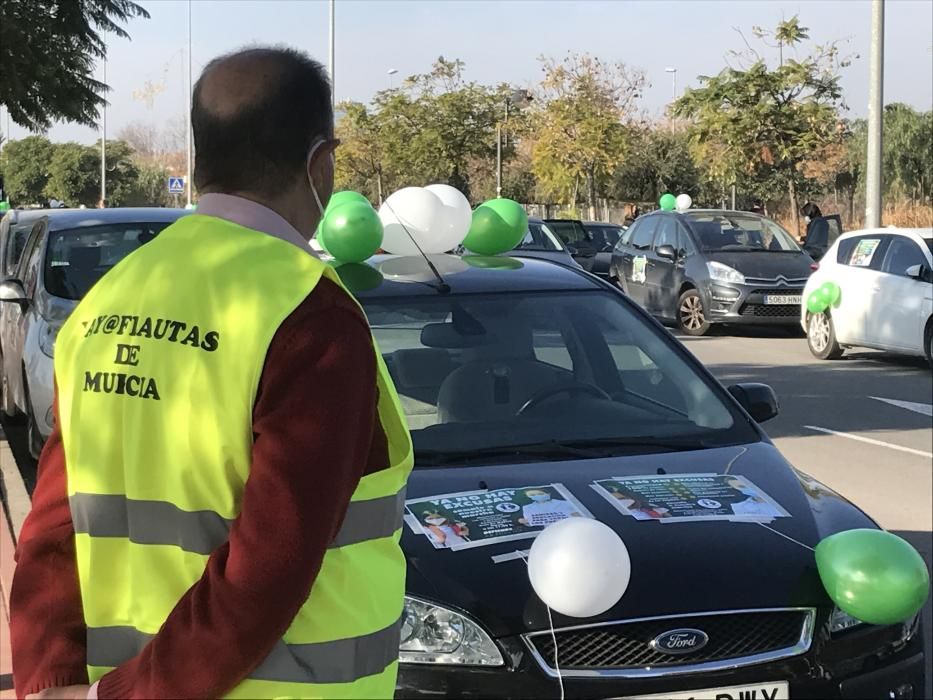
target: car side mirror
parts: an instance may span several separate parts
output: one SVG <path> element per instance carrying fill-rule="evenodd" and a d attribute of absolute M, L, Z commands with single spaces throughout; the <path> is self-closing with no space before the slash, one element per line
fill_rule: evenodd
<path fill-rule="evenodd" d="M 773 418 L 779 414 L 779 403 L 774 391 L 769 385 L 758 383 L 740 383 L 728 387 L 729 392 L 757 423 L 762 423 Z"/>
<path fill-rule="evenodd" d="M 575 256 L 578 255 L 578 249 L 574 247 L 570 246 L 567 246 L 567 251 L 571 256 Z"/>
<path fill-rule="evenodd" d="M 656 252 L 659 257 L 671 260 L 676 260 L 676 252 L 673 246 L 665 244 L 657 248 Z"/>
<path fill-rule="evenodd" d="M 0 302 L 5 302 L 16 303 L 23 306 L 28 305 L 28 299 L 24 288 L 21 282 L 15 279 L 8 279 L 0 283 Z"/>
<path fill-rule="evenodd" d="M 925 277 L 925 270 L 923 264 L 917 264 L 909 267 L 905 270 L 905 274 L 909 277 L 918 280 L 922 281 Z"/>

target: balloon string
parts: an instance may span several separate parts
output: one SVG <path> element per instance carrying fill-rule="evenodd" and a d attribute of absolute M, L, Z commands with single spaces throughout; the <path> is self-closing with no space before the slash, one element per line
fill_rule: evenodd
<path fill-rule="evenodd" d="M 761 526 L 770 531 L 800 546 L 812 552 L 815 551 L 814 548 L 807 545 L 783 533 L 776 530 L 761 522 L 756 522 Z"/>
<path fill-rule="evenodd" d="M 560 690 L 560 700 L 565 700 L 565 690 L 558 660 L 558 647 L 555 629 L 552 616 L 552 611 L 550 607 L 546 605 L 550 630 L 554 651 L 554 666 Z M 525 562 L 527 567 L 528 562 L 527 555 L 523 551 L 516 550 L 516 554 Z"/>

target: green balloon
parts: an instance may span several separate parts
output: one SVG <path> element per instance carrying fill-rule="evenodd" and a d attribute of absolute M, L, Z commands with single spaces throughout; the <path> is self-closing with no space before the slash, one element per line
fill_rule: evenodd
<path fill-rule="evenodd" d="M 381 245 L 383 236 L 383 226 L 376 212 L 369 203 L 355 202 L 348 202 L 328 211 L 321 224 L 321 243 L 327 252 L 340 262 L 360 262 L 372 256 Z"/>
<path fill-rule="evenodd" d="M 659 203 L 661 210 L 666 211 L 673 211 L 676 206 L 676 197 L 670 193 L 666 193 L 660 197 Z"/>
<path fill-rule="evenodd" d="M 807 308 L 810 313 L 815 314 L 822 313 L 827 308 L 827 304 L 823 300 L 818 290 L 813 291 L 807 299 Z"/>
<path fill-rule="evenodd" d="M 468 255 L 462 257 L 462 260 L 469 265 L 476 268 L 502 270 L 510 270 L 521 269 L 524 264 L 520 261 L 510 257 L 492 256 Z"/>
<path fill-rule="evenodd" d="M 9 202 L 5 201 L 0 201 L 0 213 L 4 213 L 8 211 L 10 208 Z"/>
<path fill-rule="evenodd" d="M 350 292 L 361 292 L 371 290 L 380 286 L 383 280 L 383 275 L 379 271 L 367 264 L 363 263 L 344 263 L 335 268 L 335 269 L 344 285 Z"/>
<path fill-rule="evenodd" d="M 470 229 L 463 243 L 464 247 L 471 252 L 486 256 L 493 256 L 511 250 L 520 242 L 527 232 L 528 217 L 521 205 L 511 199 L 497 198 L 483 203 L 474 210 Z"/>
<path fill-rule="evenodd" d="M 332 194 L 325 209 L 325 215 L 343 204 L 354 202 L 364 203 L 370 206 L 372 206 L 368 199 L 363 195 L 354 191 L 340 191 Z"/>
<path fill-rule="evenodd" d="M 921 609 L 927 599 L 930 583 L 928 571 L 920 554 L 905 540 L 889 532 L 871 529 L 857 529 L 837 533 L 822 540 L 814 550 L 818 572 L 828 595 L 839 608 L 858 620 L 874 625 L 889 625 L 907 621 Z"/>
<path fill-rule="evenodd" d="M 330 254 L 325 241 L 322 229 L 321 223 L 319 223 L 315 234 L 315 238 L 325 253 Z"/>
<path fill-rule="evenodd" d="M 830 285 L 830 296 L 831 294 L 830 304 L 835 307 L 838 307 L 841 300 L 841 289 L 838 284 L 829 281 L 828 285 Z"/>

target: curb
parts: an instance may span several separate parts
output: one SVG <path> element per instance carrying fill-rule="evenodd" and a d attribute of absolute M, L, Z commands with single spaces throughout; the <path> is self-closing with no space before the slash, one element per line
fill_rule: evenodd
<path fill-rule="evenodd" d="M 3 439 L 0 443 L 0 482 L 5 493 L 5 515 L 10 529 L 10 533 L 14 544 L 17 540 L 24 521 L 31 508 L 31 501 L 26 489 L 20 472 L 7 441 Z"/>

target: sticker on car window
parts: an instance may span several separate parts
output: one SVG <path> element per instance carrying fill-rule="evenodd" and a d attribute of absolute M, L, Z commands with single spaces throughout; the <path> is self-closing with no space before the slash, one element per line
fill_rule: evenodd
<path fill-rule="evenodd" d="M 709 473 L 684 475 L 655 475 L 620 477 L 595 481 L 591 486 L 619 511 L 641 521 L 675 522 L 709 520 L 722 520 L 768 522 L 776 518 L 791 516 L 777 502 L 743 476 Z"/>
<path fill-rule="evenodd" d="M 874 239 L 864 239 L 859 241 L 852 254 L 849 265 L 853 266 L 866 267 L 870 266 L 875 252 L 881 240 L 876 238 Z"/>
<path fill-rule="evenodd" d="M 512 540 L 534 537 L 548 525 L 570 517 L 593 517 L 561 483 L 554 484 L 453 493 L 407 500 L 405 521 L 413 532 L 426 536 L 436 549 L 460 550 Z"/>
<path fill-rule="evenodd" d="M 632 263 L 632 272 L 631 279 L 633 282 L 644 283 L 646 282 L 647 257 L 643 255 L 634 257 Z"/>

